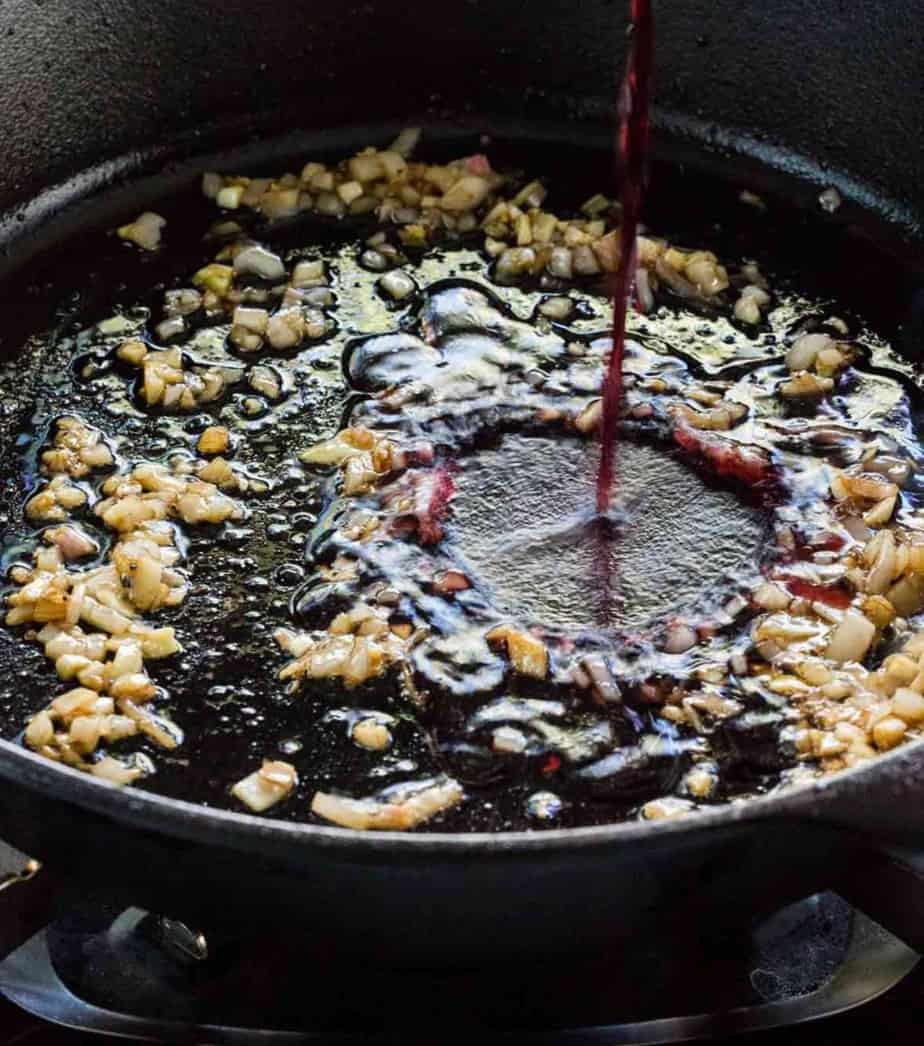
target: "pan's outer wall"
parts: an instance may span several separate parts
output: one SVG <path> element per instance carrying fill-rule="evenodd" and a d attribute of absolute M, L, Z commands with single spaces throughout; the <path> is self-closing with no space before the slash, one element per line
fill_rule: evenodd
<path fill-rule="evenodd" d="M 831 883 L 832 855 L 843 848 L 841 833 L 803 819 L 775 818 L 756 823 L 727 816 L 687 831 L 594 832 L 579 840 L 573 833 L 535 834 L 527 845 L 507 845 L 507 836 L 465 837 L 409 836 L 394 839 L 375 833 L 296 831 L 281 839 L 269 821 L 244 834 L 225 814 L 209 822 L 207 810 L 177 819 L 169 836 L 161 834 L 157 810 L 139 808 L 133 819 L 130 806 L 140 796 L 110 793 L 79 809 L 58 797 L 5 782 L 0 792 L 0 826 L 20 850 L 41 856 L 53 871 L 64 869 L 58 903 L 63 909 L 95 898 L 111 906 L 134 905 L 169 914 L 205 931 L 213 943 L 226 937 L 271 936 L 280 928 L 317 943 L 326 963 L 337 957 L 432 967 L 490 963 L 525 957 L 543 962 L 563 954 L 587 957 L 622 951 L 651 933 L 663 939 L 712 934 L 721 939 L 760 915 Z M 65 769 L 57 782 L 79 794 L 84 785 Z M 112 804 L 113 818 L 91 807 Z M 10 768 L 0 762 L 0 777 Z"/>
<path fill-rule="evenodd" d="M 435 114 L 490 112 L 502 117 L 611 120 L 628 3 L 611 0 L 479 0 L 434 6 L 417 0 L 255 5 L 251 0 L 80 0 L 7 0 L 0 9 L 0 126 L 5 133 L 0 169 L 0 213 L 90 166 L 213 124 L 237 128 L 257 114 L 278 124 L 309 128 L 338 123 L 367 123 L 429 109 Z M 670 120 L 714 130 L 716 142 L 750 139 L 748 148 L 784 162 L 783 153 L 813 160 L 813 177 L 851 178 L 859 194 L 877 198 L 919 236 L 924 225 L 924 177 L 920 154 L 924 133 L 924 0 L 883 0 L 874 4 L 839 0 L 686 0 L 657 2 L 657 104 Z"/>

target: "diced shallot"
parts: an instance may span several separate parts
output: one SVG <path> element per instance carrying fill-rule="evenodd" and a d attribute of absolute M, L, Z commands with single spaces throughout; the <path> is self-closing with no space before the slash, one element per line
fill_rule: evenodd
<path fill-rule="evenodd" d="M 298 774 L 291 764 L 281 761 L 264 761 L 260 769 L 245 777 L 232 787 L 231 793 L 254 812 L 261 813 L 288 797 L 298 784 Z"/>
<path fill-rule="evenodd" d="M 875 636 L 875 626 L 864 616 L 855 610 L 848 610 L 830 638 L 826 652 L 826 656 L 833 660 L 841 662 L 859 662 L 863 660 Z"/>
<path fill-rule="evenodd" d="M 414 828 L 440 813 L 453 807 L 461 801 L 464 793 L 460 784 L 452 778 L 442 777 L 426 783 L 389 789 L 387 793 L 377 798 L 353 798 L 318 791 L 314 797 L 310 808 L 314 814 L 337 825 L 358 830 L 391 830 L 404 831 Z"/>

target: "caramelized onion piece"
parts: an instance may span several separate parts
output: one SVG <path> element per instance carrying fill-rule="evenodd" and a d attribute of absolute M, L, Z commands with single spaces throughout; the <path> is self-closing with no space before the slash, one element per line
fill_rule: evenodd
<path fill-rule="evenodd" d="M 264 761 L 261 768 L 242 779 L 233 786 L 231 793 L 253 811 L 257 813 L 263 812 L 289 796 L 298 784 L 298 773 L 291 764 L 281 761 Z"/>
<path fill-rule="evenodd" d="M 458 804 L 464 795 L 461 785 L 453 779 L 444 776 L 430 781 L 390 789 L 379 797 L 357 799 L 318 791 L 312 800 L 311 809 L 314 814 L 339 826 L 359 830 L 409 830 Z"/>
<path fill-rule="evenodd" d="M 121 226 L 117 230 L 117 234 L 120 239 L 133 243 L 144 250 L 155 251 L 160 247 L 162 231 L 166 224 L 166 219 L 153 212 L 143 212 L 131 223 Z"/>
<path fill-rule="evenodd" d="M 839 662 L 858 662 L 863 660 L 875 637 L 875 626 L 864 616 L 855 610 L 848 610 L 832 635 L 826 651 L 826 657 Z"/>
<path fill-rule="evenodd" d="M 153 772 L 153 765 L 149 759 L 142 754 L 137 754 L 127 760 L 117 759 L 111 756 L 105 756 L 89 767 L 89 771 L 92 775 L 119 786 L 131 785 L 136 780 Z"/>
<path fill-rule="evenodd" d="M 490 645 L 505 645 L 510 664 L 519 674 L 543 680 L 548 674 L 549 663 L 548 652 L 543 641 L 530 633 L 518 630 L 506 625 L 500 625 L 487 632 L 486 639 Z"/>

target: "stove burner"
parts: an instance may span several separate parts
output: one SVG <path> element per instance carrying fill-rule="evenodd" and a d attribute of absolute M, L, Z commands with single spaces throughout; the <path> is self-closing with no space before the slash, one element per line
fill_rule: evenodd
<path fill-rule="evenodd" d="M 629 957 L 621 952 L 602 961 L 525 966 L 515 978 L 507 967 L 499 978 L 495 969 L 438 971 L 367 969 L 331 960 L 332 942 L 271 941 L 205 941 L 193 930 L 134 908 L 116 912 L 89 905 L 48 926 L 0 964 L 0 990 L 7 998 L 38 1017 L 83 1031 L 149 1038 L 160 1042 L 299 1043 L 329 1034 L 368 1042 L 370 1035 L 413 1035 L 451 1027 L 530 1037 L 537 1041 L 657 1043 L 789 1025 L 825 1016 L 865 1003 L 894 985 L 917 964 L 918 955 L 832 894 L 820 894 L 788 907 L 735 940 L 640 941 Z"/>

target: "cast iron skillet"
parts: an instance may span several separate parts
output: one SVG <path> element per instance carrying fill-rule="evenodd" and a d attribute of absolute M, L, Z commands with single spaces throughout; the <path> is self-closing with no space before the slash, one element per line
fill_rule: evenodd
<path fill-rule="evenodd" d="M 924 747 L 918 742 L 813 787 L 708 812 L 688 821 L 498 835 L 376 835 L 270 821 L 107 786 L 0 741 L 0 835 L 50 864 L 62 883 L 59 903 L 89 891 L 234 932 L 278 926 L 334 935 L 346 952 L 430 963 L 599 948 L 658 926 L 693 930 L 748 919 L 769 904 L 837 885 L 910 940 L 924 946 L 924 886 L 913 866 L 924 841 Z M 0 278 L 5 278 L 3 348 L 18 349 L 17 318 L 33 324 L 46 305 L 42 295 L 20 296 L 46 249 L 119 210 L 133 214 L 163 190 L 193 178 L 199 154 L 287 128 L 314 130 L 358 123 L 466 121 L 471 126 L 567 125 L 569 136 L 608 133 L 624 18 L 608 0 L 470 3 L 444 10 L 419 2 L 261 6 L 232 0 L 144 0 L 134 3 L 15 0 L 5 6 L 0 27 L 0 119 L 6 146 L 0 173 Z M 878 17 L 864 4 L 775 2 L 712 0 L 658 9 L 658 145 L 672 157 L 812 206 L 820 187 L 834 184 L 847 201 L 834 219 L 905 257 L 899 307 L 915 348 L 913 255 L 924 239 L 922 56 L 905 34 L 924 17 L 922 0 L 891 0 Z"/>

